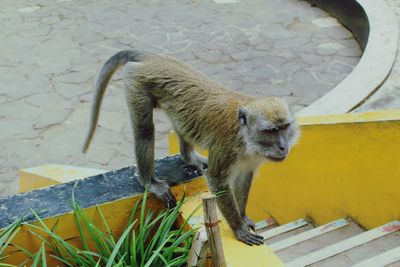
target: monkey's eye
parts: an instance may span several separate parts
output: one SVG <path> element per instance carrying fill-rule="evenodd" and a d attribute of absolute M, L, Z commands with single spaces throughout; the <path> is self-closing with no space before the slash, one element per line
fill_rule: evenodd
<path fill-rule="evenodd" d="M 290 126 L 289 122 L 288 124 L 283 125 L 279 127 L 281 130 L 285 130 Z"/>
<path fill-rule="evenodd" d="M 279 132 L 279 127 L 277 126 L 276 127 L 270 128 L 268 128 L 261 131 L 265 134 L 275 134 Z"/>

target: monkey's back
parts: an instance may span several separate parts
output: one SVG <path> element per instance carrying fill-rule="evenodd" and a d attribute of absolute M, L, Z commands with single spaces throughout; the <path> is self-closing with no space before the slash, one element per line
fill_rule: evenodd
<path fill-rule="evenodd" d="M 187 141 L 199 144 L 207 148 L 216 142 L 220 143 L 236 137 L 239 130 L 239 123 L 237 118 L 237 114 L 239 105 L 244 105 L 255 98 L 243 95 L 227 89 L 185 63 L 176 59 L 165 56 L 151 56 L 143 62 L 142 66 L 137 70 L 135 80 L 142 85 L 141 88 L 146 88 L 155 98 L 158 107 L 165 111 L 171 119 L 175 129 Z"/>

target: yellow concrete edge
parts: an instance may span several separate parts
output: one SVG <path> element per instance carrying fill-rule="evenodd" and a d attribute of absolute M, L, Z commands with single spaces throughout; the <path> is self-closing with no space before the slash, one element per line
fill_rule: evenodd
<path fill-rule="evenodd" d="M 102 204 L 99 206 L 107 221 L 113 233 L 119 236 L 129 218 L 130 213 L 126 211 L 131 211 L 136 201 L 140 200 L 142 195 L 121 199 L 116 201 Z M 57 228 L 56 233 L 65 240 L 70 240 L 72 244 L 81 247 L 78 242 L 79 233 L 76 224 L 74 216 L 71 212 L 52 217 L 43 219 L 43 222 L 51 229 L 57 223 Z M 30 227 L 23 225 L 17 235 L 13 238 L 12 243 L 24 248 L 32 253 L 38 251 L 42 243 L 40 240 L 29 232 Z M 19 250 L 9 246 L 3 255 L 11 255 L 3 262 L 11 264 L 20 264 L 29 257 Z M 85 214 L 99 227 L 103 225 L 100 215 L 95 207 L 92 207 L 84 209 Z M 58 266 L 60 263 L 47 254 L 48 266 Z M 149 200 L 148 205 L 153 208 L 157 208 L 157 202 L 153 200 Z M 43 236 L 46 237 L 45 233 L 40 233 L 38 230 L 32 229 L 34 232 L 39 233 Z M 39 221 L 34 223 L 34 225 L 40 225 Z"/>
<path fill-rule="evenodd" d="M 360 113 L 351 113 L 331 115 L 312 116 L 302 117 L 298 117 L 298 123 L 302 126 L 325 124 L 332 124 L 355 123 L 375 122 L 384 121 L 391 121 L 400 119 L 400 109 L 394 109 L 392 110 L 385 110 L 375 111 Z"/>
<path fill-rule="evenodd" d="M 20 170 L 20 192 L 25 192 L 44 187 L 50 186 L 56 184 L 63 183 L 96 175 L 101 174 L 107 172 L 107 170 L 103 170 L 90 168 L 86 168 L 66 165 L 52 164 L 44 164 L 46 165 L 35 166 L 37 167 L 25 168 Z"/>
<path fill-rule="evenodd" d="M 120 199 L 98 205 L 108 223 L 112 233 L 119 236 L 126 225 L 135 202 L 140 200 L 144 195 L 140 194 L 134 196 Z M 57 222 L 57 229 L 56 233 L 66 240 L 70 241 L 75 245 L 80 247 L 79 240 L 79 232 L 76 225 L 75 219 L 72 213 L 67 213 L 43 219 L 43 222 L 51 229 Z M 205 192 L 208 189 L 204 179 L 198 178 L 191 181 L 173 187 L 172 191 L 179 200 L 184 194 L 188 197 Z M 20 246 L 32 253 L 37 252 L 41 245 L 41 241 L 30 233 L 27 226 L 22 226 L 20 230 L 13 239 L 12 243 Z M 23 252 L 19 251 L 13 247 L 8 247 L 3 255 L 11 255 L 2 262 L 4 263 L 13 264 L 21 264 L 27 257 Z M 84 209 L 85 214 L 98 226 L 103 225 L 100 215 L 95 206 Z M 147 207 L 154 210 L 158 210 L 162 208 L 162 204 L 154 197 L 150 196 L 147 203 Z M 48 266 L 59 266 L 60 262 L 51 257 L 47 253 Z M 181 218 L 180 221 L 183 222 L 185 218 Z M 135 217 L 139 218 L 139 212 Z M 43 234 L 44 238 L 47 235 Z M 39 223 L 33 223 L 38 225 Z"/>

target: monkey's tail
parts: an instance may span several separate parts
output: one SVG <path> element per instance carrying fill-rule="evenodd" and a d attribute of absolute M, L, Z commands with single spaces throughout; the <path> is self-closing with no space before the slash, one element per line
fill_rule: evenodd
<path fill-rule="evenodd" d="M 129 62 L 136 62 L 140 61 L 140 56 L 143 55 L 141 52 L 134 50 L 124 50 L 117 53 L 107 60 L 107 61 L 102 68 L 98 76 L 95 87 L 94 101 L 91 112 L 90 125 L 89 131 L 82 149 L 83 153 L 86 153 L 87 149 L 88 149 L 97 126 L 99 116 L 100 108 L 105 91 L 110 80 L 113 75 L 117 69 L 123 66 Z"/>

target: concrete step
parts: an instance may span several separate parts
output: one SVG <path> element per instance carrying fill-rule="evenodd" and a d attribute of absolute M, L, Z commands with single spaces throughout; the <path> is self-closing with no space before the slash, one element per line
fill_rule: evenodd
<path fill-rule="evenodd" d="M 312 266 L 350 266 L 366 258 L 369 258 L 380 253 L 379 250 L 384 250 L 390 247 L 396 246 L 400 239 L 399 235 L 397 231 L 400 230 L 400 221 L 394 221 L 377 228 L 364 232 L 322 248 L 294 259 L 287 262 L 287 267 Z"/>
<path fill-rule="evenodd" d="M 348 219 L 340 219 L 324 225 L 315 228 L 308 220 L 300 219 L 299 220 L 279 226 L 278 227 L 273 219 L 258 225 L 265 225 L 256 231 L 264 237 L 265 244 L 273 251 L 285 262 L 287 267 L 292 267 L 313 266 L 322 267 L 330 266 L 334 267 L 338 266 L 342 267 L 351 266 L 361 267 L 386 266 L 400 266 L 400 221 L 394 221 L 368 231 L 364 231 L 356 222 Z"/>
<path fill-rule="evenodd" d="M 276 242 L 290 237 L 313 228 L 313 225 L 306 220 L 304 219 L 299 219 L 299 220 L 282 225 L 274 227 L 265 231 L 258 231 L 258 235 L 259 234 L 264 237 L 264 243 L 268 245 Z"/>
<path fill-rule="evenodd" d="M 280 244 L 272 244 L 273 248 L 278 248 L 276 253 L 283 261 L 288 262 L 295 259 L 303 256 L 333 244 L 343 240 L 347 239 L 363 232 L 363 229 L 355 223 L 351 221 L 341 219 L 325 225 L 316 228 L 293 238 L 299 240 L 303 239 L 303 241 L 296 244 L 292 246 L 288 246 L 281 249 L 279 248 Z M 304 237 L 311 237 L 307 239 Z M 288 242 L 294 242 L 289 240 Z"/>
<path fill-rule="evenodd" d="M 394 248 L 383 253 L 377 255 L 366 260 L 360 262 L 354 265 L 351 266 L 353 267 L 369 267 L 388 266 L 392 266 L 392 267 L 396 266 L 400 266 L 400 246 L 395 248 Z"/>

